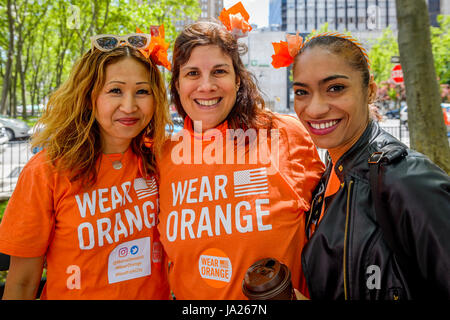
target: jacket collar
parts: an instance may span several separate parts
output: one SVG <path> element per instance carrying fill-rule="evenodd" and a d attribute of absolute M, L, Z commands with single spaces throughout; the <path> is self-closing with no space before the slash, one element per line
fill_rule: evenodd
<path fill-rule="evenodd" d="M 344 180 L 343 178 L 350 169 L 361 164 L 364 160 L 367 164 L 368 156 L 364 156 L 369 153 L 367 150 L 370 144 L 379 131 L 379 126 L 375 121 L 370 120 L 367 127 L 361 136 L 354 145 L 339 158 L 335 165 L 334 169 L 340 181 Z M 327 153 L 328 162 L 326 166 L 331 165 L 329 154 Z"/>

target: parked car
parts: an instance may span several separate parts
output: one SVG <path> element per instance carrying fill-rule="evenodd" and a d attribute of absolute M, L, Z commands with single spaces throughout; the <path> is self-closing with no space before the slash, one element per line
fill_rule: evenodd
<path fill-rule="evenodd" d="M 385 116 L 389 119 L 399 119 L 400 113 L 400 109 L 396 109 L 392 110 L 388 110 L 385 114 Z"/>
<path fill-rule="evenodd" d="M 8 136 L 9 140 L 12 140 L 18 138 L 28 138 L 29 136 L 28 132 L 30 128 L 29 128 L 28 124 L 24 121 L 19 119 L 15 119 L 2 116 L 0 116 L 0 122 L 5 128 L 6 135 Z"/>
<path fill-rule="evenodd" d="M 6 132 L 4 127 L 1 123 L 0 125 L 0 153 L 4 152 L 5 148 L 6 148 L 6 144 L 9 140 L 8 135 L 7 137 Z"/>
<path fill-rule="evenodd" d="M 171 111 L 170 114 L 172 119 L 173 125 L 173 133 L 176 133 L 182 130 L 183 128 L 184 122 L 181 116 L 175 111 Z M 169 132 L 169 126 L 166 126 L 166 131 Z"/>
<path fill-rule="evenodd" d="M 9 141 L 9 139 L 6 133 L 6 130 L 4 126 L 0 123 L 0 145 L 2 145 Z"/>
<path fill-rule="evenodd" d="M 400 120 L 402 124 L 407 124 L 408 119 L 407 106 L 403 106 L 402 108 L 401 106 L 400 113 Z"/>

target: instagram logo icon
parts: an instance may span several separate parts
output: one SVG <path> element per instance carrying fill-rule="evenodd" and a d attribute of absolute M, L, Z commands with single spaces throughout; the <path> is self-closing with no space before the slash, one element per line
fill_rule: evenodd
<path fill-rule="evenodd" d="M 119 257 L 125 257 L 128 253 L 128 248 L 126 247 L 122 247 L 124 248 L 120 248 L 118 252 Z"/>

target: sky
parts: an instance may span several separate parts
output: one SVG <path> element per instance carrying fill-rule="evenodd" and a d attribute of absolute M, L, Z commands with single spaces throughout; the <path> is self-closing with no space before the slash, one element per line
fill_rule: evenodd
<path fill-rule="evenodd" d="M 250 16 L 249 20 L 250 24 L 256 24 L 260 27 L 268 26 L 269 8 L 269 0 L 228 0 L 224 0 L 224 8 L 228 9 L 236 3 L 241 1 L 246 9 Z"/>

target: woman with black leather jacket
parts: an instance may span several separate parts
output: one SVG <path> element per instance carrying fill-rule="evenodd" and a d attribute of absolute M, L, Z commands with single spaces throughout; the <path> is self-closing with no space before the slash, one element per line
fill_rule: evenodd
<path fill-rule="evenodd" d="M 302 43 L 298 36 L 289 38 L 286 45 L 294 63 L 294 76 L 295 110 L 317 146 L 327 150 L 327 169 L 316 190 L 306 224 L 309 241 L 302 251 L 302 263 L 311 299 L 438 299 L 450 299 L 450 177 L 423 155 L 410 149 L 380 128 L 376 122 L 370 120 L 369 104 L 375 99 L 376 85 L 369 71 L 369 63 L 366 52 L 357 41 L 348 36 L 335 33 L 323 33 Z M 276 53 L 273 57 L 275 67 L 286 65 L 280 57 L 283 53 L 274 46 Z"/>

